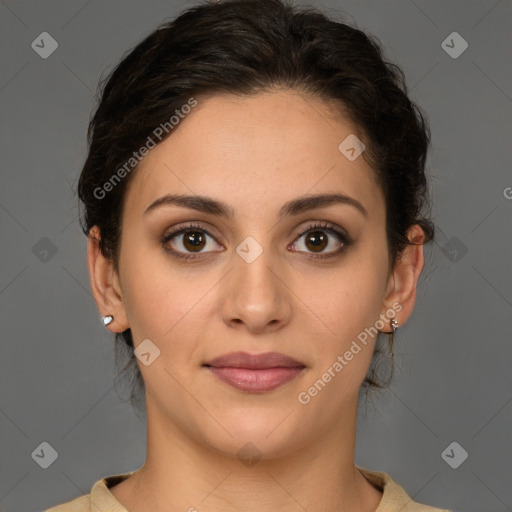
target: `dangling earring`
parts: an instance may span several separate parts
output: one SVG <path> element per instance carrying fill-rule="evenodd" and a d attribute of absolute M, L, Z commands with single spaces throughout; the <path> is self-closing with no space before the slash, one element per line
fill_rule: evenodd
<path fill-rule="evenodd" d="M 396 318 L 393 318 L 390 323 L 391 328 L 392 330 L 391 332 L 381 331 L 380 330 L 377 332 L 384 334 L 394 334 L 399 328 L 399 324 Z"/>
<path fill-rule="evenodd" d="M 394 334 L 399 328 L 399 326 L 398 321 L 394 318 L 393 318 L 390 323 L 390 324 L 392 331 L 391 333 L 387 333 L 389 334 L 388 338 L 389 348 L 389 354 L 392 359 L 394 358 L 393 348 Z"/>
<path fill-rule="evenodd" d="M 103 316 L 102 319 L 105 327 L 109 325 L 114 319 L 113 315 L 106 315 L 108 316 Z"/>

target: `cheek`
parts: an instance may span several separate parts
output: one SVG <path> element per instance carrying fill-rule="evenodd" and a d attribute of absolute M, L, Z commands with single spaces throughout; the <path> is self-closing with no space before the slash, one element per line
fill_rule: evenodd
<path fill-rule="evenodd" d="M 345 329 L 359 326 L 364 328 L 368 321 L 374 321 L 378 318 L 382 300 L 383 277 L 378 269 L 362 261 L 361 264 L 351 266 L 349 265 L 317 279 L 314 287 L 315 293 L 311 295 L 308 304 L 314 313 L 318 315 L 332 331 L 341 335 Z"/>
<path fill-rule="evenodd" d="M 166 350 L 172 339 L 172 345 L 180 345 L 185 324 L 189 329 L 195 324 L 190 320 L 200 315 L 202 306 L 202 299 L 211 285 L 207 274 L 201 279 L 191 280 L 186 271 L 176 268 L 156 251 L 135 251 L 131 253 L 127 252 L 124 260 L 123 299 L 134 338 L 138 341 L 147 338 L 154 340 L 161 348 Z"/>
<path fill-rule="evenodd" d="M 379 318 L 382 305 L 382 291 L 384 284 L 385 260 L 383 264 L 359 254 L 347 264 L 322 276 L 315 278 L 314 293 L 309 292 L 309 299 L 305 301 L 308 307 L 309 328 L 317 332 L 313 339 L 318 348 L 317 353 L 322 366 L 329 366 L 338 356 L 348 351 L 355 340 L 362 349 L 354 359 L 358 361 L 354 366 L 369 364 L 375 340 L 370 329 Z M 305 296 L 305 288 L 300 295 Z"/>
<path fill-rule="evenodd" d="M 146 259 L 142 265 L 134 263 L 126 283 L 126 298 L 127 312 L 136 348 L 143 340 L 150 339 L 158 348 L 159 356 L 148 366 L 136 361 L 149 391 L 159 393 L 155 390 L 165 390 L 167 399 L 182 400 L 182 389 L 180 384 L 190 386 L 188 368 L 200 360 L 197 351 L 197 343 L 204 336 L 207 301 L 205 296 L 214 283 L 210 283 L 211 279 L 193 280 L 185 278 L 169 268 L 165 270 L 157 266 L 148 267 Z"/>
<path fill-rule="evenodd" d="M 304 328 L 309 330 L 308 336 L 314 349 L 314 366 L 310 377 L 305 382 L 298 401 L 308 399 L 314 400 L 315 415 L 325 421 L 333 421 L 342 405 L 354 399 L 367 373 L 373 355 L 376 338 L 374 331 L 370 329 L 379 318 L 381 302 L 378 274 L 367 267 L 354 265 L 346 270 L 333 273 L 330 277 L 317 282 L 316 292 L 309 305 L 315 314 L 310 314 L 305 322 Z"/>

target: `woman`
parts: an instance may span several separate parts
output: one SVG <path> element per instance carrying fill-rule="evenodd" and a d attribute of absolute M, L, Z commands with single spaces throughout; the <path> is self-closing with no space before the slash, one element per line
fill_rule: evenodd
<path fill-rule="evenodd" d="M 387 334 L 391 357 L 393 333 L 408 320 L 413 310 L 418 280 L 424 265 L 423 245 L 433 239 L 434 227 L 423 210 L 428 205 L 425 166 L 429 137 L 426 121 L 406 94 L 401 69 L 383 61 L 379 44 L 355 28 L 330 20 L 315 9 L 299 9 L 278 0 L 237 0 L 197 6 L 156 30 L 127 55 L 109 77 L 89 130 L 90 151 L 80 178 L 78 194 L 85 207 L 83 228 L 88 237 L 88 262 L 93 293 L 106 327 L 130 347 L 144 386 L 147 414 L 147 459 L 139 470 L 98 480 L 88 494 L 50 511 L 270 511 L 425 512 L 442 510 L 414 502 L 388 474 L 354 466 L 357 402 L 361 386 L 382 387 L 377 370 L 379 332 Z"/>

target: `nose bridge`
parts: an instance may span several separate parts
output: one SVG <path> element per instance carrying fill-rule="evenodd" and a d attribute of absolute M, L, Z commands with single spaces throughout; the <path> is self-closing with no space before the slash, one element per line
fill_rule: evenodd
<path fill-rule="evenodd" d="M 268 246 L 264 248 L 254 237 L 249 236 L 238 245 L 234 257 L 234 265 L 235 265 L 233 278 L 236 282 L 236 288 L 243 293 L 256 299 L 258 295 L 264 295 L 267 300 L 274 297 L 277 293 L 274 273 L 271 269 L 274 267 L 279 266 L 275 256 L 272 251 Z"/>
<path fill-rule="evenodd" d="M 277 276 L 280 272 L 281 265 L 278 257 L 271 249 L 265 248 L 253 237 L 249 236 L 238 245 L 233 256 L 233 267 L 229 277 L 228 285 L 224 299 L 223 315 L 226 322 L 243 322 L 252 330 L 262 329 L 269 324 L 281 324 L 287 321 L 291 307 L 286 288 Z"/>

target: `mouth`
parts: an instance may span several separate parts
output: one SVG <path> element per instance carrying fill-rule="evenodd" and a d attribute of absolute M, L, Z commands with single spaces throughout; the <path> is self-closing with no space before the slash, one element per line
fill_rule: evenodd
<path fill-rule="evenodd" d="M 281 386 L 295 378 L 307 368 L 304 364 L 286 355 L 274 352 L 270 352 L 259 354 L 251 354 L 243 352 L 236 352 L 219 357 L 203 364 L 210 372 L 224 382 L 237 389 L 244 391 L 255 393 L 267 392 Z"/>

